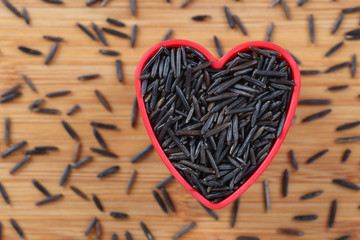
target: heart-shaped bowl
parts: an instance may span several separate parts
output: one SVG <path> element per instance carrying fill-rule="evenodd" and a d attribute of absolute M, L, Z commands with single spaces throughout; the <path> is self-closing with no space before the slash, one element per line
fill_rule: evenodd
<path fill-rule="evenodd" d="M 219 209 L 223 208 L 241 196 L 260 176 L 263 173 L 275 156 L 283 142 L 291 125 L 295 112 L 300 91 L 301 79 L 300 72 L 295 61 L 287 51 L 281 47 L 272 43 L 261 41 L 256 41 L 246 42 L 238 45 L 225 54 L 221 59 L 217 60 L 210 52 L 200 45 L 191 41 L 179 39 L 175 39 L 158 43 L 149 49 L 141 58 L 137 66 L 135 76 L 135 84 L 138 103 L 142 118 L 149 136 L 155 148 L 163 162 L 172 174 L 185 189 L 204 205 L 211 209 Z M 163 46 L 168 47 L 185 47 L 189 46 L 199 51 L 206 57 L 208 61 L 213 61 L 211 67 L 215 69 L 219 69 L 224 66 L 227 62 L 235 57 L 237 53 L 249 50 L 250 46 L 272 50 L 279 52 L 282 55 L 278 58 L 282 58 L 286 60 L 292 71 L 294 85 L 290 103 L 287 114 L 280 137 L 276 139 L 276 140 L 268 155 L 251 176 L 236 191 L 220 202 L 214 203 L 207 199 L 191 186 L 172 164 L 164 152 L 155 135 L 149 120 L 144 101 L 141 92 L 141 81 L 139 78 L 143 69 L 148 61 Z"/>

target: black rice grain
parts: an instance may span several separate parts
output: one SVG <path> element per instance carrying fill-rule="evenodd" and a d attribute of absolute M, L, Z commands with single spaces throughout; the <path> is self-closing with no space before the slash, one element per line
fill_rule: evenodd
<path fill-rule="evenodd" d="M 79 139 L 78 135 L 75 131 L 66 121 L 62 120 L 61 122 L 63 126 L 68 133 L 72 138 L 76 140 Z"/>
<path fill-rule="evenodd" d="M 95 153 L 97 153 L 104 156 L 114 158 L 118 158 L 119 156 L 117 154 L 110 152 L 106 150 L 96 148 L 92 148 L 91 146 L 90 150 Z"/>
<path fill-rule="evenodd" d="M 163 188 L 170 182 L 174 179 L 174 176 L 172 175 L 168 177 L 163 180 L 158 184 L 157 184 L 156 188 L 159 189 Z"/>
<path fill-rule="evenodd" d="M 324 110 L 320 112 L 313 114 L 303 119 L 302 122 L 308 122 L 316 120 L 326 116 L 326 115 L 330 114 L 332 110 L 331 109 L 327 109 L 325 110 Z"/>
<path fill-rule="evenodd" d="M 303 6 L 303 4 L 304 4 L 308 1 L 306 0 L 299 0 L 297 4 L 298 4 L 299 7 Z"/>
<path fill-rule="evenodd" d="M 326 52 L 325 57 L 327 57 L 331 55 L 339 49 L 344 45 L 344 42 L 342 41 L 338 43 L 332 47 Z"/>
<path fill-rule="evenodd" d="M 291 150 L 289 151 L 290 159 L 292 164 L 296 171 L 297 169 L 298 171 L 298 165 L 297 160 L 295 156 L 295 154 L 293 150 Z"/>
<path fill-rule="evenodd" d="M 347 240 L 351 238 L 351 235 L 345 235 L 343 236 L 342 236 L 336 239 L 337 240 Z"/>
<path fill-rule="evenodd" d="M 271 37 L 274 29 L 274 24 L 275 23 L 271 22 L 268 29 L 265 41 L 269 42 L 271 41 Z"/>
<path fill-rule="evenodd" d="M 126 231 L 125 230 L 125 234 L 126 240 L 133 240 L 132 236 L 131 236 L 130 232 Z"/>
<path fill-rule="evenodd" d="M 20 237 L 25 239 L 26 238 L 24 233 L 23 231 L 17 222 L 17 221 L 12 218 L 9 219 L 9 220 L 11 224 Z"/>
<path fill-rule="evenodd" d="M 281 4 L 285 13 L 286 16 L 289 21 L 291 17 L 290 16 L 290 11 L 286 3 L 286 0 L 281 0 Z"/>
<path fill-rule="evenodd" d="M 324 192 L 323 190 L 319 190 L 319 191 L 312 192 L 304 195 L 302 196 L 301 197 L 302 200 L 310 199 L 316 197 L 320 195 Z"/>
<path fill-rule="evenodd" d="M 98 2 L 99 1 L 101 0 L 87 0 L 86 5 L 86 6 L 90 6 Z"/>
<path fill-rule="evenodd" d="M 355 54 L 354 53 L 352 57 L 351 68 L 351 72 L 352 78 L 355 78 L 356 77 L 357 67 L 357 55 Z"/>
<path fill-rule="evenodd" d="M 97 35 L 98 37 L 105 46 L 108 46 L 108 43 L 105 37 L 100 29 L 96 24 L 92 22 L 91 25 L 93 29 Z"/>
<path fill-rule="evenodd" d="M 96 41 L 97 41 L 97 38 L 96 37 L 91 31 L 81 24 L 80 23 L 76 23 L 79 28 L 84 32 L 92 39 Z"/>
<path fill-rule="evenodd" d="M 91 126 L 99 128 L 112 130 L 116 130 L 119 128 L 116 125 L 108 124 L 97 122 L 95 122 L 91 121 L 90 124 Z"/>
<path fill-rule="evenodd" d="M 10 140 L 10 119 L 9 117 L 5 117 L 5 132 L 4 130 L 5 134 L 5 145 L 8 146 L 9 146 Z"/>
<path fill-rule="evenodd" d="M 129 179 L 128 183 L 126 187 L 126 194 L 129 194 L 132 188 L 135 178 L 137 171 L 136 173 L 136 169 L 135 171 L 134 169 Z"/>
<path fill-rule="evenodd" d="M 42 55 L 42 52 L 37 50 L 22 46 L 18 46 L 18 49 L 22 51 L 23 52 L 34 55 Z"/>
<path fill-rule="evenodd" d="M 35 187 L 42 193 L 46 196 L 48 197 L 52 196 L 51 195 L 47 189 L 39 182 L 37 180 L 33 179 L 32 182 Z"/>
<path fill-rule="evenodd" d="M 336 20 L 333 27 L 331 31 L 331 34 L 335 34 L 338 29 L 339 28 L 341 23 L 342 23 L 344 17 L 344 13 L 340 13 L 340 14 Z"/>
<path fill-rule="evenodd" d="M 354 122 L 348 123 L 341 125 L 336 128 L 336 131 L 341 131 L 349 129 L 356 127 L 360 125 L 360 121 L 356 121 Z"/>
<path fill-rule="evenodd" d="M 144 233 L 148 240 L 155 240 L 153 236 L 147 226 L 142 221 L 141 220 L 140 225 Z"/>
<path fill-rule="evenodd" d="M 29 86 L 33 92 L 37 92 L 37 90 L 35 86 L 29 78 L 24 74 L 22 75 L 25 81 Z"/>
<path fill-rule="evenodd" d="M 348 143 L 358 141 L 360 141 L 360 136 L 353 136 L 355 137 L 340 138 L 336 139 L 336 142 L 339 143 Z"/>
<path fill-rule="evenodd" d="M 84 234 L 86 236 L 88 236 L 90 233 L 94 228 L 97 221 L 97 219 L 95 216 L 91 221 L 86 230 Z"/>
<path fill-rule="evenodd" d="M 64 40 L 64 38 L 56 36 L 44 35 L 43 38 L 47 40 L 58 42 L 63 42 Z"/>
<path fill-rule="evenodd" d="M 35 112 L 49 114 L 60 114 L 60 110 L 56 109 L 48 108 L 32 108 L 31 110 Z"/>
<path fill-rule="evenodd" d="M 166 207 L 165 203 L 161 197 L 158 193 L 157 191 L 153 190 L 152 192 L 154 197 L 156 200 L 158 204 L 161 208 L 164 213 L 168 213 L 168 211 Z"/>
<path fill-rule="evenodd" d="M 92 199 L 96 206 L 100 211 L 104 211 L 103 205 L 102 204 L 98 198 L 95 194 L 92 194 Z"/>
<path fill-rule="evenodd" d="M 118 81 L 121 82 L 123 81 L 123 74 L 122 65 L 122 61 L 119 59 L 117 59 L 115 63 L 116 67 L 116 73 Z"/>
<path fill-rule="evenodd" d="M 349 87 L 351 85 L 336 85 L 328 87 L 328 90 L 332 91 L 336 91 L 345 89 Z"/>
<path fill-rule="evenodd" d="M 63 91 L 59 91 L 48 93 L 47 92 L 46 97 L 51 98 L 55 97 L 64 96 L 69 94 L 72 92 L 69 90 L 65 90 Z"/>
<path fill-rule="evenodd" d="M 300 215 L 294 216 L 294 220 L 303 221 L 310 221 L 318 219 L 318 215 L 314 215 L 316 214 L 312 215 Z"/>
<path fill-rule="evenodd" d="M 226 6 L 224 6 L 224 10 L 228 23 L 230 27 L 231 28 L 233 29 L 235 27 L 234 20 L 228 7 Z"/>
<path fill-rule="evenodd" d="M 360 186 L 357 185 L 353 183 L 340 179 L 333 179 L 332 181 L 333 183 L 349 189 L 355 190 L 359 191 L 360 190 Z"/>
<path fill-rule="evenodd" d="M 193 1 L 191 0 L 184 0 L 181 5 L 180 8 L 184 8 L 191 2 Z"/>
<path fill-rule="evenodd" d="M 302 100 L 298 102 L 298 104 L 303 105 L 324 105 L 332 103 L 332 100 L 330 99 L 304 99 L 306 100 Z"/>
<path fill-rule="evenodd" d="M 221 44 L 219 40 L 216 36 L 214 36 L 214 40 L 217 51 L 220 57 L 222 57 L 224 55 L 223 50 Z"/>
<path fill-rule="evenodd" d="M 200 203 L 201 205 L 209 214 L 211 216 L 216 220 L 220 219 L 219 218 L 217 214 L 212 209 L 208 208 L 204 205 Z"/>
<path fill-rule="evenodd" d="M 26 156 L 21 160 L 15 164 L 15 166 L 11 169 L 9 173 L 12 174 L 13 174 L 17 171 L 30 160 L 31 156 L 32 155 L 28 155 Z"/>
<path fill-rule="evenodd" d="M 192 16 L 192 20 L 197 21 L 203 21 L 211 19 L 211 16 L 209 15 L 194 15 L 196 16 Z"/>
<path fill-rule="evenodd" d="M 15 144 L 12 146 L 8 148 L 8 149 L 1 153 L 1 157 L 4 158 L 17 150 L 21 148 L 27 144 L 27 141 L 22 141 L 22 142 Z"/>
<path fill-rule="evenodd" d="M 260 238 L 247 236 L 240 236 L 235 239 L 237 240 L 260 240 Z"/>
<path fill-rule="evenodd" d="M 118 240 L 118 237 L 116 233 L 113 233 L 112 236 L 112 238 L 110 239 L 114 240 Z"/>
<path fill-rule="evenodd" d="M 103 26 L 102 31 L 103 31 L 112 35 L 123 38 L 128 39 L 132 38 L 127 34 L 113 29 L 112 29 L 104 27 Z M 136 34 L 137 26 L 135 23 L 133 30 L 134 33 L 134 27 L 135 29 L 135 36 Z"/>
<path fill-rule="evenodd" d="M 112 109 L 109 103 L 103 94 L 98 90 L 94 90 L 95 94 L 100 102 L 103 106 L 104 108 L 110 112 L 112 112 Z"/>
<path fill-rule="evenodd" d="M 132 31 L 131 40 L 131 47 L 133 48 L 135 45 L 137 35 L 138 27 L 136 23 L 133 27 Z"/>
<path fill-rule="evenodd" d="M 329 228 L 333 228 L 335 221 L 336 216 L 337 208 L 338 203 L 337 200 L 334 200 L 331 205 L 330 209 L 329 224 Z"/>
<path fill-rule="evenodd" d="M 45 61 L 45 65 L 49 65 L 51 62 L 57 50 L 59 43 L 57 42 L 55 42 L 51 48 L 51 49 L 48 56 L 47 57 Z"/>
<path fill-rule="evenodd" d="M 65 169 L 61 178 L 60 181 L 59 185 L 62 186 L 66 183 L 69 177 L 69 176 L 71 169 L 71 164 L 68 164 L 65 168 Z"/>
<path fill-rule="evenodd" d="M 360 7 L 349 7 L 351 8 L 346 8 L 341 11 L 344 13 L 353 13 L 359 11 L 360 11 Z"/>
<path fill-rule="evenodd" d="M 329 152 L 329 149 L 324 149 L 326 150 L 323 150 L 319 152 L 318 153 L 311 157 L 307 160 L 306 164 L 310 164 L 315 161 L 317 160 L 328 152 Z"/>
<path fill-rule="evenodd" d="M 116 212 L 110 212 L 110 216 L 114 217 L 112 218 L 123 219 L 128 218 L 128 214 L 124 213 Z"/>
<path fill-rule="evenodd" d="M 131 163 L 135 163 L 142 159 L 143 158 L 153 149 L 153 145 L 151 144 L 149 145 L 143 149 L 131 159 Z"/>
<path fill-rule="evenodd" d="M 284 172 L 283 177 L 282 189 L 282 193 L 283 197 L 287 197 L 288 192 L 289 180 L 289 172 L 287 168 Z"/>
<path fill-rule="evenodd" d="M 116 26 L 123 27 L 127 25 L 123 22 L 112 18 L 107 18 L 106 20 L 107 22 Z"/>
<path fill-rule="evenodd" d="M 11 93 L 5 96 L 0 98 L 0 103 L 4 103 L 9 102 L 23 95 L 22 94 L 21 92 L 14 92 L 16 93 Z"/>
<path fill-rule="evenodd" d="M 95 224 L 95 230 L 96 240 L 101 240 L 101 237 L 102 233 L 100 221 L 99 222 L 98 218 Z"/>
<path fill-rule="evenodd" d="M 321 71 L 319 70 L 300 70 L 301 75 L 316 75 L 321 73 Z"/>
<path fill-rule="evenodd" d="M 119 56 L 120 54 L 120 52 L 112 50 L 102 49 L 100 49 L 99 52 L 100 53 L 104 55 L 113 56 Z"/>
<path fill-rule="evenodd" d="M 80 106 L 77 104 L 76 103 L 73 107 L 68 110 L 66 114 L 69 116 L 73 115 L 74 113 L 80 110 Z"/>
<path fill-rule="evenodd" d="M 78 188 L 74 186 L 69 186 L 70 189 L 76 194 L 85 200 L 89 200 L 88 196 L 84 193 Z"/>
<path fill-rule="evenodd" d="M 267 180 L 264 180 L 264 195 L 265 203 L 266 211 L 269 212 L 270 212 L 271 208 L 271 204 L 270 193 L 269 184 Z"/>
<path fill-rule="evenodd" d="M 176 210 L 172 201 L 169 194 L 168 193 L 165 188 L 161 188 L 161 192 L 167 205 L 167 207 L 171 210 L 169 211 L 176 212 Z"/>
<path fill-rule="evenodd" d="M 309 29 L 310 39 L 313 44 L 315 41 L 315 32 L 314 21 L 314 17 L 311 13 L 309 16 Z"/>
<path fill-rule="evenodd" d="M 169 29 L 162 40 L 163 41 L 165 41 L 171 39 L 173 33 L 173 29 Z"/>
<path fill-rule="evenodd" d="M 6 203 L 6 204 L 10 205 L 10 202 L 9 197 L 2 183 L 0 181 L 0 192 L 3 198 Z"/>
<path fill-rule="evenodd" d="M 108 168 L 104 170 L 99 173 L 98 173 L 97 177 L 100 178 L 102 178 L 110 175 L 111 174 L 112 174 L 118 171 L 121 168 L 118 166 L 115 166 Z"/>
<path fill-rule="evenodd" d="M 288 51 L 287 51 L 294 59 L 297 64 L 300 65 L 301 65 L 301 61 L 292 53 Z"/>
<path fill-rule="evenodd" d="M 137 97 L 135 96 L 133 101 L 133 105 L 131 117 L 131 127 L 134 128 L 136 124 L 138 110 L 138 106 Z"/>
<path fill-rule="evenodd" d="M 189 224 L 176 233 L 173 237 L 172 240 L 176 240 L 187 233 L 191 230 L 196 226 L 196 222 L 193 222 Z"/>
<path fill-rule="evenodd" d="M 64 196 L 62 195 L 64 194 L 59 194 L 52 196 L 45 199 L 39 201 L 34 204 L 37 206 L 39 206 L 47 203 L 56 201 Z"/>
<path fill-rule="evenodd" d="M 330 67 L 323 72 L 325 73 L 330 73 L 334 71 L 336 71 L 342 69 L 351 65 L 350 62 L 342 62 L 344 63 L 337 64 L 333 66 Z"/>
<path fill-rule="evenodd" d="M 136 14 L 136 0 L 130 0 L 130 6 L 132 15 L 135 16 Z"/>
<path fill-rule="evenodd" d="M 12 12 L 17 16 L 21 18 L 23 17 L 19 10 L 8 1 L 6 0 L 2 0 L 3 4 Z"/>
<path fill-rule="evenodd" d="M 83 81 L 88 80 L 92 80 L 97 78 L 100 77 L 100 74 L 91 74 L 87 75 L 83 75 L 78 77 L 78 80 Z"/>
<path fill-rule="evenodd" d="M 63 1 L 61 0 L 42 0 L 45 2 L 55 4 L 63 4 Z"/>
<path fill-rule="evenodd" d="M 304 234 L 304 232 L 296 230 L 290 229 L 278 229 L 277 232 L 280 233 L 288 235 L 301 236 L 305 235 Z"/>
<path fill-rule="evenodd" d="M 344 152 L 342 159 L 342 161 L 343 163 L 347 161 L 350 156 L 351 152 L 351 150 L 350 149 L 346 149 Z"/>
<path fill-rule="evenodd" d="M 99 132 L 99 131 L 94 128 L 93 129 L 93 133 L 96 139 L 102 148 L 105 150 L 107 149 L 107 146 L 103 138 Z"/>
<path fill-rule="evenodd" d="M 26 23 L 26 24 L 30 25 L 30 18 L 28 12 L 26 8 L 23 8 L 22 10 L 22 14 L 24 19 Z"/>
<path fill-rule="evenodd" d="M 234 228 L 236 223 L 238 211 L 240 203 L 240 198 L 237 198 L 234 203 L 233 209 L 232 211 L 231 226 L 233 228 Z"/>
<path fill-rule="evenodd" d="M 233 15 L 233 17 L 235 24 L 237 24 L 244 35 L 247 36 L 247 31 L 244 25 L 241 20 L 237 15 Z"/>

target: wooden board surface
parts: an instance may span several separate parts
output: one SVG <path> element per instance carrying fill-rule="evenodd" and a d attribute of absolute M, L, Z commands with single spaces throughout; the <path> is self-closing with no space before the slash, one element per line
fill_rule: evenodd
<path fill-rule="evenodd" d="M 284 144 L 276 157 L 260 179 L 242 196 L 236 227 L 230 228 L 232 206 L 216 211 L 220 218 L 216 222 L 200 207 L 199 203 L 176 182 L 172 182 L 167 188 L 176 206 L 177 214 L 164 215 L 151 194 L 157 183 L 170 174 L 155 152 L 137 164 L 130 164 L 131 157 L 150 143 L 139 116 L 136 129 L 130 128 L 131 109 L 134 96 L 134 73 L 137 62 L 148 48 L 161 40 L 170 27 L 174 30 L 173 38 L 180 38 L 192 40 L 204 46 L 217 56 L 212 36 L 217 35 L 226 51 L 240 43 L 251 40 L 264 40 L 269 23 L 274 22 L 275 26 L 272 41 L 291 51 L 302 61 L 301 69 L 325 69 L 334 64 L 350 60 L 353 53 L 360 53 L 359 41 L 346 41 L 344 47 L 328 59 L 324 57 L 325 52 L 333 45 L 343 39 L 343 33 L 358 27 L 359 13 L 347 14 L 338 32 L 334 36 L 329 33 L 342 8 L 351 7 L 360 2 L 352 0 L 340 0 L 336 2 L 328 0 L 309 1 L 301 8 L 297 6 L 295 0 L 288 0 L 292 20 L 287 20 L 281 7 L 269 8 L 270 1 L 260 0 L 248 0 L 238 1 L 195 0 L 185 9 L 180 9 L 181 0 L 172 0 L 170 5 L 163 0 L 137 0 L 137 17 L 131 16 L 129 1 L 110 0 L 106 7 L 85 7 L 85 1 L 65 1 L 64 5 L 52 5 L 39 0 L 10 0 L 17 8 L 26 7 L 31 18 L 31 26 L 26 26 L 23 20 L 15 16 L 1 4 L 0 11 L 0 92 L 18 83 L 23 83 L 22 97 L 10 103 L 0 105 L 0 152 L 4 151 L 4 117 L 11 117 L 11 144 L 28 140 L 27 150 L 36 145 L 57 145 L 61 150 L 42 156 L 34 156 L 26 166 L 13 176 L 9 175 L 9 169 L 24 156 L 19 152 L 0 160 L 0 180 L 7 190 L 12 203 L 9 207 L 0 199 L 0 221 L 3 225 L 3 240 L 19 239 L 9 222 L 9 218 L 17 219 L 29 240 L 56 239 L 87 239 L 83 234 L 91 219 L 96 215 L 101 221 L 104 239 L 109 239 L 114 231 L 124 240 L 124 230 L 129 230 L 136 240 L 146 239 L 139 225 L 140 219 L 148 225 L 156 239 L 169 239 L 182 227 L 193 221 L 197 222 L 197 227 L 181 239 L 194 239 L 223 240 L 242 235 L 258 236 L 262 239 L 290 239 L 297 238 L 276 233 L 276 228 L 293 228 L 305 231 L 304 239 L 316 239 L 329 240 L 351 233 L 354 239 L 360 239 L 360 193 L 338 187 L 331 183 L 332 178 L 342 178 L 359 184 L 359 164 L 360 150 L 358 143 L 346 144 L 334 144 L 335 138 L 360 135 L 359 128 L 342 132 L 335 132 L 336 125 L 359 120 L 360 110 L 360 101 L 357 96 L 360 92 L 359 75 L 354 79 L 350 79 L 350 71 L 346 69 L 333 73 L 314 76 L 303 76 L 301 98 L 331 98 L 334 102 L 329 106 L 301 106 L 296 110 L 300 120 L 308 115 L 330 107 L 334 111 L 326 118 L 310 123 L 300 123 L 299 118 L 292 127 Z M 111 150 L 121 156 L 116 160 L 94 155 L 94 161 L 86 166 L 71 173 L 70 180 L 64 187 L 59 187 L 59 180 L 65 167 L 69 163 L 76 142 L 66 133 L 60 123 L 62 119 L 68 121 L 79 134 L 83 147 L 81 156 L 90 155 L 89 146 L 98 146 L 89 124 L 90 120 L 116 124 L 121 128 L 117 131 L 100 130 Z M 79 22 L 89 27 L 91 21 L 101 26 L 108 26 L 105 20 L 108 16 L 122 20 L 128 25 L 120 29 L 130 34 L 133 24 L 138 24 L 139 30 L 135 48 L 131 50 L 129 41 L 106 35 L 112 49 L 120 51 L 124 67 L 124 83 L 117 82 L 114 64 L 116 57 L 100 56 L 97 49 L 104 48 L 99 42 L 93 41 L 76 27 L 75 23 Z M 45 57 L 28 55 L 20 52 L 16 47 L 22 45 L 48 52 L 52 43 L 41 38 L 45 34 L 65 37 L 66 41 L 61 44 L 51 66 L 44 66 Z M 59 116 L 40 115 L 29 111 L 26 107 L 34 100 L 42 97 L 49 92 L 68 89 L 72 91 L 71 95 L 54 99 L 46 99 L 45 107 L 58 107 L 63 113 Z M 44 197 L 32 186 L 31 179 L 36 179 L 45 185 L 52 194 L 63 193 L 65 197 L 58 202 L 39 207 L 33 204 Z M 249 32 L 248 36 L 243 36 L 238 29 L 232 30 L 228 27 L 223 10 L 223 5 L 228 5 L 233 13 L 239 15 Z M 96 193 L 104 204 L 105 212 L 99 212 L 91 201 L 86 202 L 71 192 L 68 185 L 75 185 L 88 194 Z M 330 206 L 333 199 L 339 199 L 338 213 L 333 230 L 327 228 Z M 272 204 L 270 213 L 265 212 L 263 197 L 263 183 L 265 179 L 269 180 Z M 283 172 L 287 167 L 290 171 L 290 186 L 288 198 L 281 197 L 281 181 Z M 104 93 L 113 107 L 113 113 L 107 112 L 95 98 L 94 89 L 98 89 Z M 121 165 L 120 173 L 100 180 L 95 177 L 99 171 L 114 165 Z M 310 44 L 307 20 L 311 12 L 315 16 L 316 44 Z M 318 214 L 320 219 L 307 223 L 294 222 L 291 217 L 298 214 Z M 304 164 L 309 157 L 327 147 L 331 151 L 324 157 L 311 165 Z M 299 197 L 305 193 L 321 189 L 326 193 L 315 199 L 300 202 Z M 125 188 L 133 168 L 138 172 L 135 183 L 130 195 L 125 195 Z M 289 149 L 294 149 L 299 162 L 300 170 L 296 172 L 290 164 L 288 154 Z M 39 90 L 37 94 L 32 92 L 20 76 L 24 73 L 31 78 Z M 131 217 L 126 220 L 114 220 L 109 215 L 110 211 L 127 212 Z M 102 78 L 85 82 L 77 81 L 79 75 L 100 73 Z M 329 92 L 326 87 L 337 84 L 350 84 L 351 88 L 338 92 Z M 212 19 L 205 22 L 193 22 L 190 17 L 198 14 L 210 14 Z M 82 110 L 70 118 L 64 113 L 77 102 Z M 341 163 L 341 156 L 348 147 L 353 152 L 347 163 Z"/>

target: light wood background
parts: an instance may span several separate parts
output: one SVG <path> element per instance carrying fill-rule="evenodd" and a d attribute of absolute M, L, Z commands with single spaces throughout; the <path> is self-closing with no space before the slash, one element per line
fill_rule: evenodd
<path fill-rule="evenodd" d="M 131 109 L 134 96 L 134 73 L 137 62 L 148 48 L 161 40 L 168 29 L 174 28 L 173 38 L 189 39 L 205 46 L 217 57 L 212 36 L 217 35 L 223 45 L 225 52 L 240 43 L 252 40 L 264 40 L 270 22 L 276 23 L 272 41 L 291 51 L 302 61 L 301 69 L 325 69 L 334 64 L 349 60 L 354 52 L 360 57 L 360 41 L 346 41 L 344 47 L 328 59 L 324 57 L 325 52 L 333 45 L 343 39 L 343 33 L 358 27 L 359 13 L 347 14 L 338 32 L 334 36 L 329 33 L 342 8 L 351 7 L 360 2 L 352 0 L 339 0 L 335 2 L 328 0 L 309 1 L 302 8 L 298 7 L 295 0 L 287 0 L 291 13 L 291 21 L 287 20 L 281 6 L 270 8 L 270 0 L 247 0 L 237 1 L 195 0 L 185 9 L 179 9 L 182 0 L 172 0 L 170 5 L 164 0 L 137 0 L 137 17 L 131 16 L 129 1 L 110 0 L 106 7 L 85 7 L 85 1 L 65 1 L 64 5 L 52 5 L 39 0 L 10 0 L 17 8 L 26 7 L 31 18 L 31 27 L 27 25 L 0 4 L 0 92 L 18 83 L 23 83 L 23 96 L 12 102 L 0 105 L 0 152 L 4 151 L 4 117 L 11 116 L 11 144 L 25 140 L 29 142 L 25 149 L 38 145 L 57 145 L 61 150 L 42 156 L 34 156 L 28 164 L 13 176 L 8 175 L 9 169 L 24 156 L 20 151 L 0 161 L 0 180 L 8 191 L 12 203 L 9 207 L 0 198 L 0 220 L 3 224 L 3 240 L 20 239 L 8 221 L 11 217 L 17 220 L 29 240 L 52 239 L 87 239 L 83 234 L 91 219 L 96 215 L 101 221 L 104 239 L 109 239 L 114 231 L 124 240 L 124 230 L 129 230 L 136 240 L 146 239 L 138 223 L 143 220 L 151 230 L 156 239 L 170 239 L 180 229 L 194 220 L 199 224 L 182 239 L 194 239 L 223 240 L 242 235 L 258 236 L 262 239 L 290 239 L 297 238 L 276 233 L 276 228 L 293 228 L 306 232 L 302 239 L 314 239 L 331 240 L 346 234 L 352 234 L 354 239 L 360 239 L 360 193 L 339 187 L 331 183 L 332 178 L 342 178 L 359 184 L 359 164 L 360 150 L 358 143 L 346 144 L 334 144 L 335 138 L 360 135 L 360 128 L 337 133 L 334 128 L 342 123 L 360 120 L 360 100 L 357 96 L 360 92 L 360 72 L 355 80 L 350 78 L 350 71 L 346 69 L 334 73 L 315 76 L 303 76 L 301 98 L 331 98 L 334 102 L 329 106 L 300 106 L 297 110 L 300 119 L 308 115 L 329 107 L 334 110 L 330 115 L 320 120 L 304 124 L 298 119 L 290 130 L 287 138 L 276 158 L 260 179 L 242 196 L 236 227 L 231 230 L 230 223 L 232 206 L 216 211 L 220 218 L 216 222 L 200 206 L 198 202 L 175 181 L 167 186 L 178 212 L 166 215 L 160 210 L 151 193 L 157 183 L 170 174 L 154 150 L 145 160 L 135 164 L 130 163 L 131 157 L 150 143 L 139 115 L 136 129 L 130 128 Z M 116 131 L 100 130 L 111 150 L 121 156 L 117 161 L 96 155 L 93 162 L 71 173 L 70 180 L 65 187 L 59 187 L 59 180 L 66 165 L 70 162 L 75 143 L 64 130 L 60 121 L 67 120 L 79 134 L 83 147 L 81 156 L 90 155 L 89 146 L 99 147 L 88 124 L 90 120 L 116 124 L 122 129 Z M 120 51 L 124 67 L 124 83 L 117 83 L 115 71 L 115 57 L 101 56 L 97 50 L 105 47 L 99 42 L 93 41 L 75 26 L 77 21 L 88 27 L 92 21 L 102 27 L 109 25 L 104 21 L 108 16 L 124 21 L 128 26 L 118 29 L 130 34 L 133 24 L 138 24 L 139 28 L 136 47 L 131 50 L 129 41 L 106 35 L 112 49 Z M 29 111 L 27 107 L 34 99 L 42 98 L 48 92 L 71 89 L 72 95 L 46 100 L 45 106 L 59 108 L 63 113 L 59 116 L 40 115 Z M 66 41 L 61 44 L 51 66 L 44 66 L 45 56 L 31 56 L 18 51 L 17 46 L 22 45 L 48 52 L 53 43 L 41 38 L 45 34 L 65 37 Z M 44 197 L 32 186 L 31 179 L 36 179 L 45 185 L 52 194 L 64 193 L 64 198 L 58 202 L 38 207 L 33 204 Z M 232 30 L 228 27 L 222 5 L 228 5 L 233 14 L 238 14 L 249 32 L 248 36 L 243 36 L 239 29 Z M 68 188 L 70 184 L 78 187 L 88 194 L 97 193 L 105 208 L 105 212 L 100 212 L 91 201 L 87 202 L 81 199 Z M 263 197 L 263 182 L 266 178 L 270 184 L 272 206 L 270 214 L 265 212 Z M 334 229 L 327 229 L 330 205 L 334 199 L 338 199 L 338 214 Z M 281 181 L 283 172 L 287 167 L 290 171 L 290 184 L 289 195 L 285 199 L 281 197 Z M 105 94 L 113 108 L 113 113 L 107 112 L 99 103 L 94 94 L 94 89 L 98 89 Z M 114 165 L 121 165 L 120 173 L 100 180 L 95 177 L 99 171 Z M 307 18 L 312 13 L 315 19 L 316 43 L 311 45 L 309 38 Z M 298 214 L 319 214 L 319 220 L 306 223 L 292 221 L 292 217 Z M 310 165 L 303 164 L 309 157 L 326 148 L 330 149 L 329 154 Z M 139 172 L 130 195 L 125 195 L 125 188 L 133 168 Z M 300 201 L 299 196 L 321 188 L 326 192 L 316 199 Z M 33 93 L 20 77 L 22 73 L 27 74 L 37 86 L 39 93 Z M 299 161 L 300 170 L 296 172 L 289 162 L 288 153 L 293 148 Z M 126 212 L 131 216 L 126 220 L 112 219 L 109 215 L 110 210 Z M 79 75 L 101 73 L 101 79 L 84 82 L 77 81 Z M 338 92 L 329 92 L 326 87 L 337 84 L 350 84 L 351 88 Z M 212 19 L 205 22 L 193 22 L 190 17 L 198 14 L 210 14 Z M 82 110 L 70 118 L 64 113 L 77 102 Z M 341 164 L 341 157 L 346 147 L 354 151 L 347 163 Z"/>

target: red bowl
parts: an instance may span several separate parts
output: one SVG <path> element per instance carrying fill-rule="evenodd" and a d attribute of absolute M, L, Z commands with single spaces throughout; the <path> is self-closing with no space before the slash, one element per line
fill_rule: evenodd
<path fill-rule="evenodd" d="M 275 156 L 284 140 L 291 125 L 295 112 L 298 100 L 300 90 L 301 80 L 300 72 L 295 61 L 289 53 L 279 46 L 269 42 L 259 41 L 246 42 L 236 46 L 228 52 L 218 61 L 212 54 L 199 44 L 187 40 L 175 39 L 158 43 L 149 49 L 142 57 L 137 66 L 135 76 L 135 84 L 138 103 L 141 115 L 149 136 L 155 148 L 163 162 L 172 174 L 180 183 L 183 187 L 205 206 L 211 209 L 219 209 L 223 208 L 234 201 L 252 185 L 260 176 L 265 170 Z M 170 161 L 164 152 L 155 135 L 147 115 L 143 98 L 141 94 L 141 80 L 139 80 L 142 70 L 147 62 L 163 45 L 166 47 L 172 47 L 189 46 L 201 52 L 209 61 L 213 61 L 212 67 L 219 70 L 229 60 L 235 57 L 238 52 L 249 50 L 249 46 L 274 50 L 282 54 L 280 57 L 286 59 L 293 73 L 293 79 L 295 83 L 290 104 L 286 118 L 281 135 L 275 142 L 267 157 L 265 159 L 249 179 L 233 193 L 225 199 L 217 203 L 213 203 L 207 199 L 192 187 L 180 174 Z"/>

